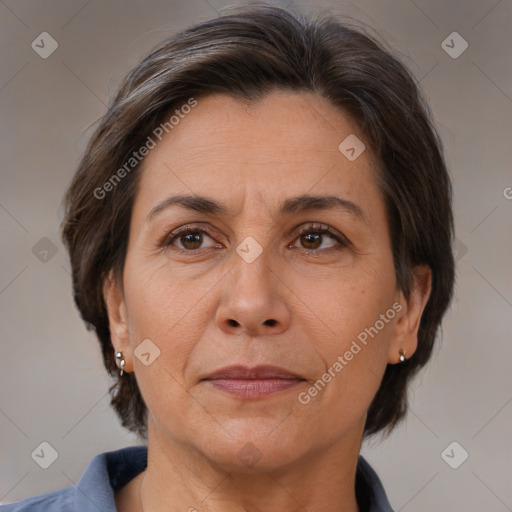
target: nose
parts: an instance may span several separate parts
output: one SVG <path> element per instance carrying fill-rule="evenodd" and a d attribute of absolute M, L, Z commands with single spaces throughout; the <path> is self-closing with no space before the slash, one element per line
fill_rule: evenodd
<path fill-rule="evenodd" d="M 290 311 L 285 297 L 287 288 L 276 269 L 272 268 L 269 260 L 264 252 L 252 263 L 245 262 L 239 255 L 235 255 L 235 262 L 231 270 L 222 281 L 223 288 L 221 301 L 216 312 L 216 322 L 223 332 L 230 334 L 245 334 L 250 337 L 267 336 L 281 333 L 290 327 Z"/>

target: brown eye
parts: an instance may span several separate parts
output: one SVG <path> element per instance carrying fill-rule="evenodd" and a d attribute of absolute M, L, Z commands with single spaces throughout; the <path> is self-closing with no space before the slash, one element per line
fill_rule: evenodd
<path fill-rule="evenodd" d="M 335 232 L 327 226 L 316 224 L 318 225 L 308 225 L 300 229 L 298 238 L 295 244 L 299 243 L 301 247 L 293 246 L 297 248 L 303 248 L 306 253 L 321 253 L 325 251 L 336 250 L 341 249 L 349 245 L 343 236 Z M 329 239 L 333 242 L 326 246 L 325 245 Z"/>
<path fill-rule="evenodd" d="M 201 245 L 203 241 L 203 237 L 202 232 L 196 231 L 184 234 L 179 236 L 179 240 L 184 248 L 188 250 L 193 250 L 198 249 Z"/>
<path fill-rule="evenodd" d="M 169 248 L 187 254 L 194 254 L 210 248 L 219 247 L 221 246 L 219 244 L 211 243 L 210 246 L 203 247 L 208 239 L 214 242 L 213 238 L 209 235 L 205 229 L 186 227 L 186 228 L 175 231 L 165 238 L 161 245 L 163 247 Z"/>
<path fill-rule="evenodd" d="M 319 244 L 322 240 L 323 235 L 315 233 L 316 234 L 307 233 L 309 234 L 301 235 L 300 237 L 302 245 L 307 249 L 318 249 Z"/>

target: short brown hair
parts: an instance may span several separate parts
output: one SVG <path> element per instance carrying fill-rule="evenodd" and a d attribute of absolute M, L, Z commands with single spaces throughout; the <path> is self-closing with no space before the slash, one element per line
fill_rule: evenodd
<path fill-rule="evenodd" d="M 412 270 L 415 265 L 426 264 L 432 269 L 432 291 L 421 320 L 417 350 L 404 365 L 388 365 L 377 393 L 369 409 L 364 435 L 392 429 L 407 411 L 407 385 L 410 379 L 429 359 L 441 321 L 451 299 L 454 280 L 454 261 L 452 253 L 453 223 L 451 204 L 451 185 L 442 154 L 442 146 L 415 81 L 401 62 L 372 37 L 329 16 L 321 16 L 314 20 L 277 7 L 262 4 L 250 7 L 238 7 L 231 12 L 193 26 L 170 38 L 144 59 L 127 75 L 90 141 L 65 197 L 65 217 L 62 223 L 63 240 L 69 251 L 72 268 L 74 299 L 88 328 L 95 330 L 102 349 L 105 367 L 112 376 L 117 375 L 106 307 L 102 294 L 103 282 L 111 269 L 121 284 L 126 253 L 132 207 L 136 193 L 140 164 L 127 172 L 99 200 L 97 192 L 130 158 L 172 111 L 192 98 L 199 99 L 213 93 L 222 93 L 247 101 L 257 100 L 274 89 L 311 92 L 321 95 L 356 120 L 380 164 L 377 179 L 386 203 L 397 284 L 407 297 L 412 285 Z M 147 409 L 139 390 L 134 373 L 118 377 L 111 388 L 111 403 L 124 426 L 142 437 L 147 437 Z"/>

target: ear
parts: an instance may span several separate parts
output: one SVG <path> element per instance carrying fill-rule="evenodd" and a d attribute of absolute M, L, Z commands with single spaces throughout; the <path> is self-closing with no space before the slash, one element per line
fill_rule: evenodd
<path fill-rule="evenodd" d="M 130 363 L 132 357 L 126 357 L 131 355 L 131 350 L 124 295 L 119 282 L 114 276 L 112 269 L 103 283 L 103 295 L 106 306 L 109 319 L 109 325 L 110 333 L 113 349 L 117 352 L 121 351 L 125 356 L 125 371 L 128 372 L 132 371 Z"/>
<path fill-rule="evenodd" d="M 404 350 L 406 359 L 411 357 L 417 349 L 418 339 L 418 332 L 423 312 L 430 296 L 431 290 L 432 271 L 427 265 L 419 265 L 413 268 L 413 284 L 408 300 L 401 291 L 399 297 L 400 310 L 398 304 L 396 309 L 398 313 L 388 353 L 388 364 L 396 364 L 400 362 L 400 351 Z"/>

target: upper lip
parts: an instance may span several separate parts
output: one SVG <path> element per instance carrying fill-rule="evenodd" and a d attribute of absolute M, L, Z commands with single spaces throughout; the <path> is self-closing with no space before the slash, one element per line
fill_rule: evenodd
<path fill-rule="evenodd" d="M 257 379 L 269 379 L 273 378 L 288 379 L 296 379 L 305 380 L 299 375 L 280 367 L 269 365 L 260 365 L 253 367 L 247 367 L 239 365 L 234 365 L 221 368 L 206 376 L 204 380 L 225 379 L 238 379 L 242 380 Z"/>

